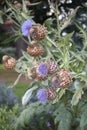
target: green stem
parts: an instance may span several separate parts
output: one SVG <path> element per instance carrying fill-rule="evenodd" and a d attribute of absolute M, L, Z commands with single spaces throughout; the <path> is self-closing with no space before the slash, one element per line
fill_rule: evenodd
<path fill-rule="evenodd" d="M 69 67 L 69 49 L 66 47 L 64 47 L 64 59 L 63 57 L 64 68 L 68 69 Z"/>
<path fill-rule="evenodd" d="M 30 44 L 31 43 L 31 39 L 29 34 L 28 39 Z"/>
<path fill-rule="evenodd" d="M 53 41 L 47 36 L 46 37 L 46 38 L 53 46 L 57 48 L 57 47 Z"/>
<path fill-rule="evenodd" d="M 41 4 L 43 2 L 39 1 L 41 2 L 31 3 L 28 5 L 26 6 L 35 6 Z"/>
<path fill-rule="evenodd" d="M 55 58 L 54 57 L 48 48 L 47 47 L 48 56 L 51 56 L 48 58 L 52 58 L 55 62 Z"/>
<path fill-rule="evenodd" d="M 22 75 L 23 74 L 19 74 L 16 80 L 13 85 L 8 86 L 8 88 L 14 88 L 18 83 Z"/>
<path fill-rule="evenodd" d="M 26 43 L 28 44 L 26 45 L 30 45 L 28 41 L 26 40 L 25 39 L 22 35 L 21 39 Z"/>
<path fill-rule="evenodd" d="M 60 53 L 62 57 L 63 53 L 59 47 L 58 49 L 58 47 L 52 39 L 50 39 L 47 35 L 46 37 L 47 41 L 49 41 Z M 51 53 L 51 55 L 52 55 L 52 54 Z"/>
<path fill-rule="evenodd" d="M 16 22 L 9 16 L 5 13 L 3 12 L 2 11 L 3 15 L 5 15 L 7 18 L 11 19 L 16 26 L 20 27 L 20 25 Z"/>

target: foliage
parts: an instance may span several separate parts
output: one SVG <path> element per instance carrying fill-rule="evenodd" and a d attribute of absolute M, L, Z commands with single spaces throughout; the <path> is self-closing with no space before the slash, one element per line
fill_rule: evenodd
<path fill-rule="evenodd" d="M 86 96 L 87 92 L 85 92 L 85 94 L 83 98 L 80 101 L 77 106 L 72 106 L 70 105 L 71 95 L 69 91 L 67 91 L 63 98 L 60 101 L 53 105 L 49 102 L 45 104 L 44 105 L 39 103 L 40 102 L 35 102 L 28 105 L 23 111 L 17 119 L 15 125 L 15 129 L 18 130 L 18 129 L 23 130 L 29 130 L 27 129 L 36 130 L 40 129 L 43 130 L 47 129 L 50 130 L 68 130 L 85 130 L 87 125 L 87 120 L 86 122 L 87 114 L 87 103 Z M 48 121 L 50 124 L 50 126 L 47 126 Z"/>
<path fill-rule="evenodd" d="M 83 37 L 84 40 L 82 42 L 84 47 L 84 43 L 86 42 L 86 29 L 84 29 L 79 25 L 78 21 L 76 21 L 72 19 L 75 14 L 77 12 L 77 8 L 69 17 L 69 18 L 64 21 L 64 23 L 69 23 L 65 25 L 62 23 L 63 21 L 58 20 L 58 7 L 56 2 L 54 6 L 55 8 L 55 9 L 53 8 L 55 12 L 55 17 L 54 19 L 50 18 L 48 19 L 44 22 L 44 26 L 46 26 L 48 31 L 46 36 L 44 40 L 38 41 L 38 42 L 43 45 L 45 49 L 45 53 L 40 58 L 36 58 L 29 56 L 30 55 L 23 51 L 23 56 L 18 60 L 16 65 L 15 70 L 19 73 L 26 76 L 28 78 L 30 78 L 28 74 L 27 76 L 27 68 L 32 68 L 32 62 L 36 63 L 51 60 L 49 59 L 56 61 L 60 69 L 62 68 L 70 70 L 72 75 L 73 83 L 71 84 L 71 88 L 67 88 L 71 90 L 72 90 L 73 96 L 71 101 L 72 105 L 76 105 L 84 92 L 83 91 L 83 90 L 86 86 L 86 63 L 86 47 L 87 47 L 85 43 L 85 47 L 80 50 L 78 49 L 74 42 L 72 38 L 74 34 L 74 32 L 72 32 L 63 36 L 63 29 L 67 27 L 71 20 L 79 29 L 80 29 L 82 34 L 80 37 Z M 31 42 L 29 38 L 25 39 L 26 38 L 22 36 L 20 28 L 19 27 L 21 23 L 22 26 L 23 21 L 27 19 L 29 19 L 31 20 L 33 24 L 35 24 L 33 20 L 32 21 L 32 17 L 27 14 L 27 8 L 25 4 L 24 5 L 22 8 L 23 10 L 23 14 L 25 15 L 20 14 L 20 19 L 18 18 L 19 16 L 15 9 L 8 3 L 8 5 L 14 13 L 13 15 L 15 18 L 15 13 L 17 13 L 16 20 L 17 18 L 18 23 L 16 24 L 19 24 L 16 29 L 16 32 L 18 32 L 22 38 L 29 46 L 30 43 L 28 42 Z M 55 102 L 57 102 L 64 94 L 66 90 L 66 89 L 64 90 L 59 90 L 57 93 L 58 95 L 54 101 Z M 46 82 L 46 86 L 43 82 L 39 84 L 38 83 L 38 88 L 41 87 L 45 87 L 49 84 L 49 80 L 47 81 Z M 22 19 L 19 22 L 18 20 Z M 19 10 L 18 10 L 19 12 L 21 11 Z M 33 87 L 33 85 L 30 86 Z M 60 98 L 57 97 L 61 96 L 60 97 Z M 56 20 L 57 18 L 57 22 Z M 55 25 L 54 23 L 55 21 Z M 64 25 L 64 27 L 62 26 Z M 46 43 L 46 47 L 45 45 Z M 16 84 L 15 82 L 14 84 Z M 77 83 L 78 82 L 80 83 Z"/>
<path fill-rule="evenodd" d="M 0 130 L 14 130 L 14 123 L 19 112 L 18 111 L 18 107 L 16 104 L 12 109 L 8 109 L 8 108 L 5 104 L 5 106 L 0 107 Z"/>
<path fill-rule="evenodd" d="M 19 74 L 18 78 L 17 79 L 12 86 L 8 86 L 11 87 L 15 87 L 17 84 L 21 76 L 24 75 L 30 81 L 29 88 L 23 97 L 22 100 L 23 105 L 27 105 L 32 98 L 35 97 L 37 101 L 36 94 L 38 90 L 39 89 L 44 88 L 44 90 L 49 90 L 48 87 L 52 88 L 54 90 L 52 91 L 45 91 L 48 97 L 51 96 L 50 101 L 43 105 L 38 102 L 33 103 L 26 108 L 21 114 L 18 119 L 15 125 L 16 130 L 21 129 L 19 130 L 23 130 L 32 129 L 32 130 L 41 129 L 46 130 L 44 129 L 54 130 L 58 129 L 59 130 L 85 130 L 87 123 L 86 119 L 87 115 L 86 116 L 87 106 L 86 92 L 87 90 L 87 50 L 87 29 L 82 26 L 78 21 L 74 19 L 74 17 L 77 12 L 78 8 L 75 9 L 74 12 L 69 15 L 68 18 L 61 20 L 59 19 L 59 15 L 60 13 L 58 7 L 58 1 L 56 0 L 53 5 L 52 8 L 54 11 L 55 18 L 50 18 L 45 21 L 43 25 L 47 28 L 47 31 L 44 39 L 42 40 L 37 40 L 38 44 L 42 45 L 43 46 L 45 51 L 44 52 L 42 56 L 34 57 L 30 56 L 27 51 L 22 51 L 23 56 L 19 59 L 18 59 L 16 64 L 15 69 Z M 64 87 L 57 86 L 56 88 L 51 86 L 53 85 L 50 82 L 52 78 L 52 76 L 56 74 L 56 72 L 55 72 L 51 75 L 47 75 L 47 79 L 45 81 L 39 80 L 37 80 L 41 77 L 38 78 L 38 73 L 41 75 L 43 71 L 43 67 L 40 73 L 38 68 L 37 70 L 37 66 L 43 62 L 47 62 L 50 60 L 54 61 L 57 63 L 58 69 L 58 73 L 61 69 L 68 70 L 70 73 L 72 78 L 72 82 L 70 86 Z M 36 24 L 31 15 L 31 11 L 29 12 L 24 0 L 22 0 L 23 4 L 21 10 L 19 9 L 15 9 L 11 4 L 7 2 L 8 8 L 8 12 L 11 11 L 9 15 L 10 19 L 13 19 L 15 26 L 13 29 L 16 37 L 18 33 L 18 38 L 20 37 L 26 42 L 28 46 L 32 46 L 32 41 L 35 40 L 31 35 L 24 37 L 22 31 L 21 33 L 21 28 L 25 20 L 29 20 L 32 21 L 33 26 L 37 26 L 37 22 Z M 74 23 L 78 31 L 79 38 L 81 39 L 82 43 L 82 47 L 77 44 L 73 39 L 75 32 L 73 31 L 70 33 L 65 32 L 65 29 L 72 23 Z M 36 78 L 32 78 L 32 73 L 29 73 L 28 70 L 36 69 L 36 73 L 38 69 L 38 71 Z M 63 80 L 66 85 L 68 76 L 67 72 Z M 46 123 L 50 122 L 50 124 L 52 120 L 52 129 L 51 126 L 47 127 Z M 50 116 L 49 113 L 49 112 L 51 108 L 53 112 Z M 62 79 L 63 78 L 59 77 L 60 81 L 60 84 L 62 83 Z M 51 97 L 55 95 L 56 95 L 54 99 Z M 64 70 L 63 72 L 64 75 Z M 41 92 L 40 95 L 41 97 Z"/>
<path fill-rule="evenodd" d="M 17 120 L 16 125 L 15 123 L 15 128 L 18 130 L 18 129 L 22 130 L 25 129 L 25 130 L 29 129 L 33 130 L 32 129 L 36 130 L 35 129 L 37 130 L 40 129 L 46 130 L 44 129 L 49 129 L 49 130 L 53 128 L 53 126 L 55 130 L 56 128 L 54 124 L 54 120 L 52 118 L 52 114 L 50 113 L 53 113 L 54 107 L 53 108 L 52 104 L 42 105 L 38 102 L 36 102 L 31 104 L 30 103 L 29 107 L 28 107 L 22 112 L 20 116 Z M 50 127 L 47 126 L 48 121 L 50 123 L 52 123 Z"/>
<path fill-rule="evenodd" d="M 23 74 L 24 75 L 29 78 L 26 71 L 29 67 L 31 68 L 33 60 L 34 61 L 36 65 L 36 62 L 46 61 L 50 59 L 55 60 L 60 68 L 62 68 L 67 69 L 71 71 L 73 80 L 75 80 L 72 85 L 73 89 L 73 94 L 75 90 L 75 94 L 73 95 L 72 102 L 71 100 L 72 105 L 76 105 L 81 97 L 81 96 L 83 93 L 83 88 L 85 88 L 86 84 L 86 67 L 85 69 L 86 63 L 86 29 L 81 28 L 78 22 L 74 20 L 74 22 L 79 29 L 80 29 L 82 34 L 81 37 L 83 37 L 83 45 L 84 47 L 79 51 L 75 45 L 73 40 L 72 39 L 74 32 L 67 34 L 63 36 L 63 32 L 64 28 L 66 28 L 69 23 L 70 25 L 70 22 L 77 11 L 77 7 L 76 10 L 70 16 L 69 18 L 64 21 L 62 21 L 58 20 L 58 11 L 57 0 L 53 8 L 55 13 L 55 17 L 53 20 L 52 18 L 48 19 L 44 22 L 44 24 L 47 28 L 48 33 L 45 39 L 41 41 L 38 42 L 43 45 L 46 53 L 40 58 L 40 60 L 36 58 L 37 59 L 35 59 L 27 54 L 27 53 L 23 51 L 23 57 L 20 58 L 17 62 L 15 70 L 19 73 Z M 13 19 L 15 26 L 16 24 L 16 28 L 14 28 L 14 31 L 16 32 L 16 36 L 18 33 L 25 42 L 29 45 L 31 41 L 30 42 L 30 38 L 26 39 L 22 36 L 20 28 L 24 20 L 29 19 L 31 20 L 33 24 L 35 24 L 33 20 L 32 21 L 32 16 L 31 16 L 29 11 L 28 13 L 27 7 L 23 0 L 23 4 L 21 12 L 21 14 L 19 9 L 17 10 L 9 3 L 7 2 L 8 7 L 10 10 L 11 11 L 9 16 L 12 20 L 13 16 L 17 21 L 16 23 Z M 58 95 L 54 102 L 59 101 L 58 96 L 62 97 L 65 92 L 64 90 L 60 90 L 59 92 L 58 90 Z M 74 84 L 79 80 L 79 84 L 77 88 L 76 89 L 77 83 L 76 86 Z M 17 85 L 15 84 L 19 81 L 18 80 L 13 84 Z M 46 85 L 50 83 L 49 82 L 48 80 Z M 66 26 L 63 24 L 68 23 Z M 56 21 L 55 25 L 54 22 L 54 21 Z M 42 85 L 43 88 L 43 83 L 41 83 Z M 41 86 L 40 84 L 38 87 Z M 44 45 L 47 44 L 47 46 Z M 20 12 L 20 16 L 19 14 Z M 74 102 L 75 100 L 75 104 Z M 80 89 L 77 89 L 78 88 Z"/>
<path fill-rule="evenodd" d="M 5 70 L 4 69 L 4 68 L 2 64 L 0 64 L 0 72 Z"/>
<path fill-rule="evenodd" d="M 10 108 L 11 108 L 16 104 L 18 104 L 17 96 L 13 93 L 11 89 L 6 87 L 7 86 L 3 83 L 0 83 L 0 106 L 6 105 Z"/>

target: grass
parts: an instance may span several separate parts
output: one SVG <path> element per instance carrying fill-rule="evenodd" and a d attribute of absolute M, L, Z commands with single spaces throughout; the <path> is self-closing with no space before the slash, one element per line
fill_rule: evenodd
<path fill-rule="evenodd" d="M 5 70 L 2 64 L 0 64 L 0 72 L 4 72 Z"/>
<path fill-rule="evenodd" d="M 11 71 L 6 71 L 3 66 L 4 65 L 0 64 L 0 73 L 1 71 L 0 78 L 0 83 L 1 81 L 5 81 L 5 82 L 7 86 L 13 83 L 14 83 L 14 82 L 16 79 L 18 75 L 15 71 L 9 72 Z M 28 88 L 29 84 L 28 82 L 20 82 L 13 88 L 13 92 L 17 95 L 19 101 L 20 101 L 22 97 Z"/>
<path fill-rule="evenodd" d="M 29 83 L 18 83 L 14 89 L 13 87 L 13 92 L 18 96 L 18 100 L 21 101 L 22 97 L 27 90 L 29 85 Z"/>

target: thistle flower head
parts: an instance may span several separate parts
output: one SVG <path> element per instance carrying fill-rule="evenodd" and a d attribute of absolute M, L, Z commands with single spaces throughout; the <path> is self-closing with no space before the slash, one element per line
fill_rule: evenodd
<path fill-rule="evenodd" d="M 24 21 L 24 23 L 22 25 L 22 29 L 21 27 L 22 31 L 22 33 L 24 36 L 28 36 L 30 32 L 30 30 L 32 27 L 32 22 L 29 20 L 28 20 Z"/>
<path fill-rule="evenodd" d="M 47 63 L 40 63 L 37 68 L 37 70 L 36 70 L 39 75 L 43 77 L 46 77 L 48 73 L 48 68 L 46 64 Z"/>
<path fill-rule="evenodd" d="M 48 73 L 50 74 L 55 73 L 58 69 L 57 62 L 50 60 L 52 61 L 48 61 L 47 63 L 48 69 Z"/>
<path fill-rule="evenodd" d="M 39 89 L 36 96 L 37 96 L 37 99 L 42 103 L 46 103 L 47 99 L 47 94 L 45 89 L 43 88 L 44 89 Z"/>
<path fill-rule="evenodd" d="M 61 81 L 61 79 L 59 75 L 56 75 L 52 77 L 51 83 L 53 87 L 58 87 L 60 85 Z"/>
<path fill-rule="evenodd" d="M 58 74 L 61 79 L 61 81 L 59 87 L 61 88 L 65 88 L 69 87 L 72 81 L 72 79 L 71 74 L 69 70 L 61 69 L 57 72 L 57 76 Z"/>

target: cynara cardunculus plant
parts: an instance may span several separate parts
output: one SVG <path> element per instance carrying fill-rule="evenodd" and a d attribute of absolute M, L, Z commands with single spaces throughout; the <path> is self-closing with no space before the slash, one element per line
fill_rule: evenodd
<path fill-rule="evenodd" d="M 27 97 L 25 93 L 26 105 L 29 101 L 32 94 L 37 95 L 36 98 L 41 101 L 39 102 L 45 103 L 47 100 L 53 102 L 51 103 L 55 103 L 61 100 L 68 90 L 70 92 L 72 97 L 71 99 L 71 103 L 72 105 L 76 105 L 81 97 L 82 93 L 83 95 L 83 90 L 86 89 L 86 82 L 87 84 L 86 77 L 86 56 L 87 40 L 85 30 L 78 25 L 81 24 L 74 20 L 75 21 L 72 20 L 73 16 L 75 16 L 77 9 L 69 16 L 66 16 L 69 18 L 61 19 L 59 18 L 60 16 L 59 4 L 57 0 L 55 0 L 53 5 L 51 0 L 48 1 L 54 13 L 54 19 L 50 18 L 45 21 L 43 25 L 39 23 L 35 23 L 28 8 L 24 1 L 22 6 L 21 9 L 15 9 L 15 7 L 11 7 L 13 12 L 11 20 L 13 17 L 17 20 L 13 20 L 14 23 L 16 27 L 14 29 L 15 32 L 19 34 L 17 35 L 28 44 L 26 51 L 22 51 L 22 57 L 20 57 L 17 61 L 13 58 L 9 56 L 7 56 L 6 60 L 3 60 L 4 66 L 8 69 L 15 69 L 15 71 L 19 73 L 19 76 L 17 80 L 13 85 L 14 87 L 17 83 L 19 78 L 23 75 L 25 75 L 27 79 L 32 80 L 30 84 L 30 90 L 29 92 L 28 90 Z M 83 47 L 82 49 L 78 49 L 74 42 L 72 37 L 73 37 L 74 32 L 69 33 L 65 32 L 66 27 L 73 22 L 81 31 L 81 35 L 79 36 L 83 37 Z M 10 4 L 7 3 L 10 8 Z"/>
<path fill-rule="evenodd" d="M 23 0 L 21 5 L 16 2 L 14 6 L 7 2 L 8 9 L 6 9 L 7 12 L 14 25 L 12 30 L 14 31 L 14 38 L 21 38 L 24 42 L 24 44 L 27 43 L 26 51 L 22 51 L 22 56 L 17 60 L 12 57 L 7 55 L 3 56 L 3 62 L 5 69 L 9 70 L 13 69 L 20 74 L 14 84 L 8 87 L 15 87 L 17 83 L 22 75 L 26 77 L 29 81 L 29 88 L 26 92 L 22 98 L 23 111 L 16 121 L 16 127 L 15 125 L 16 130 L 27 130 L 25 129 L 34 130 L 86 130 L 87 128 L 87 30 L 86 25 L 82 24 L 76 18 L 79 7 L 78 7 L 70 13 L 66 15 L 63 8 L 61 6 L 65 4 L 68 4 L 72 1 L 66 0 L 48 0 L 49 6 L 53 14 L 53 16 L 44 21 L 43 25 L 34 21 L 32 15 L 33 14 L 31 10 L 29 12 L 30 6 L 35 6 L 35 4 L 31 4 L 28 0 Z M 73 31 L 71 27 L 73 24 L 76 29 L 77 27 L 77 32 Z M 81 20 L 87 18 L 85 14 L 81 15 Z M 76 34 L 80 42 L 76 42 L 78 41 L 73 39 Z M 83 4 L 83 5 L 87 11 L 87 6 Z M 41 3 L 36 3 L 37 7 Z M 23 107 L 28 104 L 30 106 Z M 71 29 L 67 31 L 67 28 Z M 28 8 L 27 5 L 27 1 L 28 3 Z"/>

